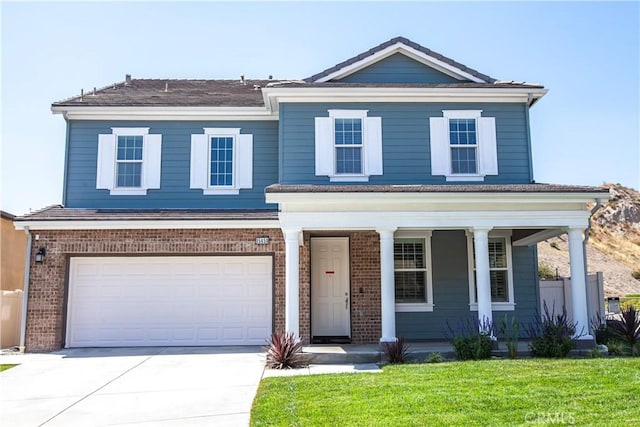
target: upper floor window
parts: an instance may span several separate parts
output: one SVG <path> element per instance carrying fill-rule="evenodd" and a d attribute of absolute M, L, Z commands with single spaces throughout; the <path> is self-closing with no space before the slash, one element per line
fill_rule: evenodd
<path fill-rule="evenodd" d="M 431 170 L 433 175 L 444 175 L 448 181 L 482 181 L 486 175 L 498 175 L 495 117 L 481 117 L 482 110 L 443 110 L 443 117 L 430 117 Z"/>
<path fill-rule="evenodd" d="M 503 231 L 497 230 L 490 233 L 488 241 L 489 269 L 491 294 L 492 310 L 513 310 L 514 308 L 512 257 L 509 231 Z M 469 267 L 470 286 L 469 290 L 470 296 L 470 305 L 472 310 L 477 310 L 477 294 L 475 262 L 475 254 L 473 238 L 470 234 L 468 240 L 470 266 Z"/>
<path fill-rule="evenodd" d="M 370 175 L 382 175 L 382 133 L 380 117 L 367 117 L 368 110 L 328 110 L 329 117 L 315 117 L 315 175 L 320 176 L 329 176 L 330 180 L 336 182 L 363 182 L 368 181 Z"/>
<path fill-rule="evenodd" d="M 161 149 L 161 135 L 155 134 L 149 134 L 149 128 L 112 128 L 112 134 L 99 134 L 98 139 L 97 174 L 96 189 L 109 189 L 111 195 L 145 195 L 148 189 L 160 189 Z"/>
<path fill-rule="evenodd" d="M 239 189 L 252 189 L 253 161 L 253 134 L 240 134 L 240 128 L 204 128 L 204 134 L 191 134 L 191 171 L 190 188 L 202 189 L 204 195 L 231 194 L 239 194 Z"/>
<path fill-rule="evenodd" d="M 431 252 L 430 248 L 431 232 L 424 232 L 420 235 L 410 233 L 398 232 L 394 240 L 394 273 L 396 312 L 433 311 L 433 303 L 431 270 L 430 266 Z"/>

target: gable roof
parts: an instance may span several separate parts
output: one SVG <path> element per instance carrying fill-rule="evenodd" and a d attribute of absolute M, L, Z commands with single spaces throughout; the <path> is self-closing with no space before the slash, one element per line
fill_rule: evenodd
<path fill-rule="evenodd" d="M 461 80 L 470 80 L 476 83 L 493 83 L 497 80 L 477 71 L 439 53 L 429 49 L 404 37 L 398 36 L 369 50 L 303 80 L 310 82 L 323 82 L 344 77 L 396 53 L 401 53 L 429 66 Z"/>

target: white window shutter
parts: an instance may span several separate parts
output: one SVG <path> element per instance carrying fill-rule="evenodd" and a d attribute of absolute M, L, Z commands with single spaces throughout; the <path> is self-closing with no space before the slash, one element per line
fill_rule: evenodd
<path fill-rule="evenodd" d="M 209 157 L 207 136 L 203 134 L 193 134 L 191 137 L 191 157 L 190 180 L 190 188 L 201 189 L 207 189 L 209 181 L 208 174 L 208 161 Z"/>
<path fill-rule="evenodd" d="M 447 119 L 443 117 L 430 117 L 430 138 L 431 160 L 431 171 L 432 175 L 450 175 L 450 152 Z"/>
<path fill-rule="evenodd" d="M 112 134 L 98 134 L 98 141 L 97 172 L 96 189 L 111 189 L 115 188 L 115 172 L 116 136 Z"/>
<path fill-rule="evenodd" d="M 382 117 L 368 117 L 364 119 L 366 124 L 365 135 L 366 141 L 364 141 L 365 163 L 365 169 L 364 171 L 366 175 L 383 175 L 383 162 L 382 139 Z"/>
<path fill-rule="evenodd" d="M 328 117 L 315 117 L 315 176 L 330 176 L 334 174 L 334 154 L 334 144 L 332 118 Z"/>
<path fill-rule="evenodd" d="M 253 186 L 252 180 L 253 176 L 253 134 L 239 134 L 236 139 L 236 146 L 235 151 L 236 159 L 235 163 L 236 167 L 235 176 L 236 181 L 234 186 L 237 188 L 242 188 L 251 189 Z"/>
<path fill-rule="evenodd" d="M 149 134 L 144 137 L 143 159 L 144 176 L 145 178 L 143 184 L 146 189 L 160 189 L 161 173 L 161 147 L 162 135 L 158 134 Z"/>
<path fill-rule="evenodd" d="M 480 167 L 478 172 L 482 175 L 498 175 L 497 147 L 496 134 L 495 117 L 482 117 L 478 119 L 478 132 L 479 136 L 478 140 L 480 161 L 479 162 Z"/>

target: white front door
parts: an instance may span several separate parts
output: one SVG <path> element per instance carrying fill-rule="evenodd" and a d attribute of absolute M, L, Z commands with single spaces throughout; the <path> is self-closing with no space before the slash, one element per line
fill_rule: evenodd
<path fill-rule="evenodd" d="M 311 332 L 313 337 L 350 337 L 350 331 L 349 254 L 349 238 L 311 238 Z"/>

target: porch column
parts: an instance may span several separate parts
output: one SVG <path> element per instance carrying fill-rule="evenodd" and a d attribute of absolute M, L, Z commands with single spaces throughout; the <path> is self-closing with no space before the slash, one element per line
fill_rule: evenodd
<path fill-rule="evenodd" d="M 302 231 L 299 229 L 283 229 L 285 241 L 285 332 L 292 332 L 295 336 L 299 338 L 299 257 L 300 235 Z"/>
<path fill-rule="evenodd" d="M 572 310 L 573 320 L 576 324 L 576 335 L 583 333 L 587 334 L 580 337 L 580 339 L 589 340 L 593 339 L 593 336 L 589 335 L 589 323 L 587 307 L 587 301 L 585 268 L 584 259 L 583 230 L 579 228 L 570 228 L 568 232 L 570 259 L 571 289 Z"/>
<path fill-rule="evenodd" d="M 480 323 L 480 328 L 488 322 L 492 322 L 492 311 L 491 294 L 490 273 L 488 243 L 488 236 L 489 228 L 473 228 L 476 274 L 476 289 L 478 313 L 478 319 Z"/>
<path fill-rule="evenodd" d="M 390 342 L 396 340 L 395 309 L 394 263 L 394 234 L 395 228 L 388 228 L 384 229 L 376 229 L 380 237 L 380 262 L 381 284 L 381 311 L 382 335 L 379 342 Z"/>

